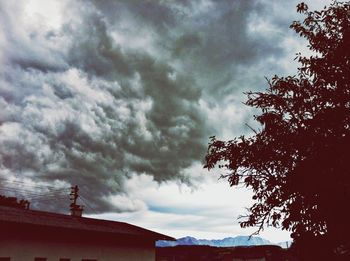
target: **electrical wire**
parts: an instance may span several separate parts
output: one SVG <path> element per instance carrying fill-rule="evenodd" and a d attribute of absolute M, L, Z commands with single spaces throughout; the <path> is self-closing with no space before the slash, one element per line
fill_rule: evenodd
<path fill-rule="evenodd" d="M 41 184 L 28 184 L 27 182 L 20 180 L 10 180 L 3 177 L 0 177 L 0 185 L 3 182 L 13 184 L 17 184 L 24 187 L 31 188 L 35 187 L 39 188 L 52 189 L 60 189 L 56 186 Z M 67 187 L 66 189 L 68 189 Z"/>
<path fill-rule="evenodd" d="M 55 201 L 61 203 L 63 203 L 58 200 L 66 199 L 70 199 L 70 195 L 71 187 L 67 188 L 59 188 L 54 186 L 41 184 L 29 184 L 21 180 L 11 180 L 1 177 L 0 178 L 0 192 L 7 192 L 8 194 L 12 194 L 18 197 L 22 197 L 27 198 L 30 202 L 34 204 L 38 203 L 42 203 Z M 89 210 L 93 212 L 97 212 L 96 209 L 91 206 L 86 198 L 80 194 L 78 197 Z M 83 186 L 82 190 L 87 193 L 88 193 L 87 189 Z"/>
<path fill-rule="evenodd" d="M 0 188 L 12 189 L 15 190 L 20 191 L 26 193 L 26 192 L 29 193 L 59 193 L 61 192 L 68 193 L 68 190 L 56 189 L 58 190 L 52 190 L 34 189 L 24 189 L 20 187 L 13 186 L 9 186 L 2 184 L 0 184 Z"/>
<path fill-rule="evenodd" d="M 84 204 L 93 212 L 97 212 L 87 201 L 83 196 L 79 195 L 79 197 Z"/>

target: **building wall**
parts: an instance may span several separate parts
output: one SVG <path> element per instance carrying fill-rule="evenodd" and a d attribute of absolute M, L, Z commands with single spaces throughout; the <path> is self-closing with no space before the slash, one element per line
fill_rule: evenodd
<path fill-rule="evenodd" d="M 237 258 L 235 257 L 231 260 L 234 261 L 266 261 L 265 257 L 257 258 Z"/>
<path fill-rule="evenodd" d="M 70 258 L 71 261 L 82 261 L 82 259 L 88 259 L 102 261 L 148 261 L 155 261 L 155 247 L 153 246 L 138 245 L 134 246 L 117 246 L 110 244 L 105 245 L 99 244 L 100 245 L 75 242 L 71 242 L 67 243 L 63 242 L 57 242 L 38 240 L 7 239 L 0 241 L 0 257 L 11 257 L 11 261 L 34 261 L 34 257 L 46 257 L 48 261 L 59 261 L 60 258 Z"/>

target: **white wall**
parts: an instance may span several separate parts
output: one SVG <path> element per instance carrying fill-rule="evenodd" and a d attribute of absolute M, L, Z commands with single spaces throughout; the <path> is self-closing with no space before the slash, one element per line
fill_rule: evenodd
<path fill-rule="evenodd" d="M 0 245 L 0 257 L 11 257 L 11 261 L 34 261 L 34 257 L 46 257 L 48 261 L 59 261 L 59 258 L 69 258 L 73 261 L 80 261 L 84 258 L 89 259 L 96 259 L 99 261 L 151 261 L 155 261 L 155 248 L 143 246 L 131 247 L 122 246 L 122 247 L 108 245 L 106 246 L 98 246 L 90 244 L 71 243 L 35 241 L 27 241 L 10 239 L 8 240 L 1 240 Z"/>

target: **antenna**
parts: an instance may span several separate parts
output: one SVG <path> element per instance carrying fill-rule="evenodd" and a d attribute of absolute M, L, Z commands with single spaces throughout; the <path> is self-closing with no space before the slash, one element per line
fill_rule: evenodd
<path fill-rule="evenodd" d="M 79 196 L 78 191 L 79 193 L 79 189 L 77 185 L 71 187 L 70 198 L 71 202 L 70 207 L 70 211 L 72 216 L 81 217 L 82 215 L 83 210 L 83 206 L 77 204 L 77 200 Z"/>

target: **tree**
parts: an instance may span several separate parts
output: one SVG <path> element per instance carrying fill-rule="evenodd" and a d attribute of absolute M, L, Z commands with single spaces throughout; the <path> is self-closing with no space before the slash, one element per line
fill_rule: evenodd
<path fill-rule="evenodd" d="M 275 77 L 268 81 L 268 89 L 264 92 L 248 92 L 246 105 L 260 109 L 260 114 L 254 116 L 261 126 L 253 135 L 238 137 L 228 141 L 223 141 L 211 137 L 206 158 L 205 168 L 210 169 L 218 166 L 226 169 L 227 174 L 223 175 L 232 186 L 242 183 L 253 191 L 254 204 L 249 208 L 249 213 L 241 223 L 242 227 L 258 226 L 257 234 L 266 226 L 275 226 L 292 232 L 292 237 L 301 254 L 307 261 L 306 252 L 303 248 L 307 246 L 309 250 L 314 246 L 313 242 L 323 242 L 325 247 L 317 250 L 324 256 L 333 256 L 331 260 L 350 252 L 349 236 L 350 228 L 347 213 L 350 200 L 350 51 L 350 2 L 334 2 L 320 11 L 309 11 L 307 5 L 302 3 L 297 6 L 297 11 L 307 16 L 303 22 L 293 22 L 291 26 L 300 36 L 305 37 L 313 54 L 308 57 L 298 54 L 296 58 L 300 65 L 297 76 Z"/>
<path fill-rule="evenodd" d="M 0 206 L 14 207 L 17 208 L 25 209 L 29 209 L 30 203 L 28 200 L 23 199 L 19 200 L 15 197 L 9 197 L 2 195 L 0 195 Z"/>

